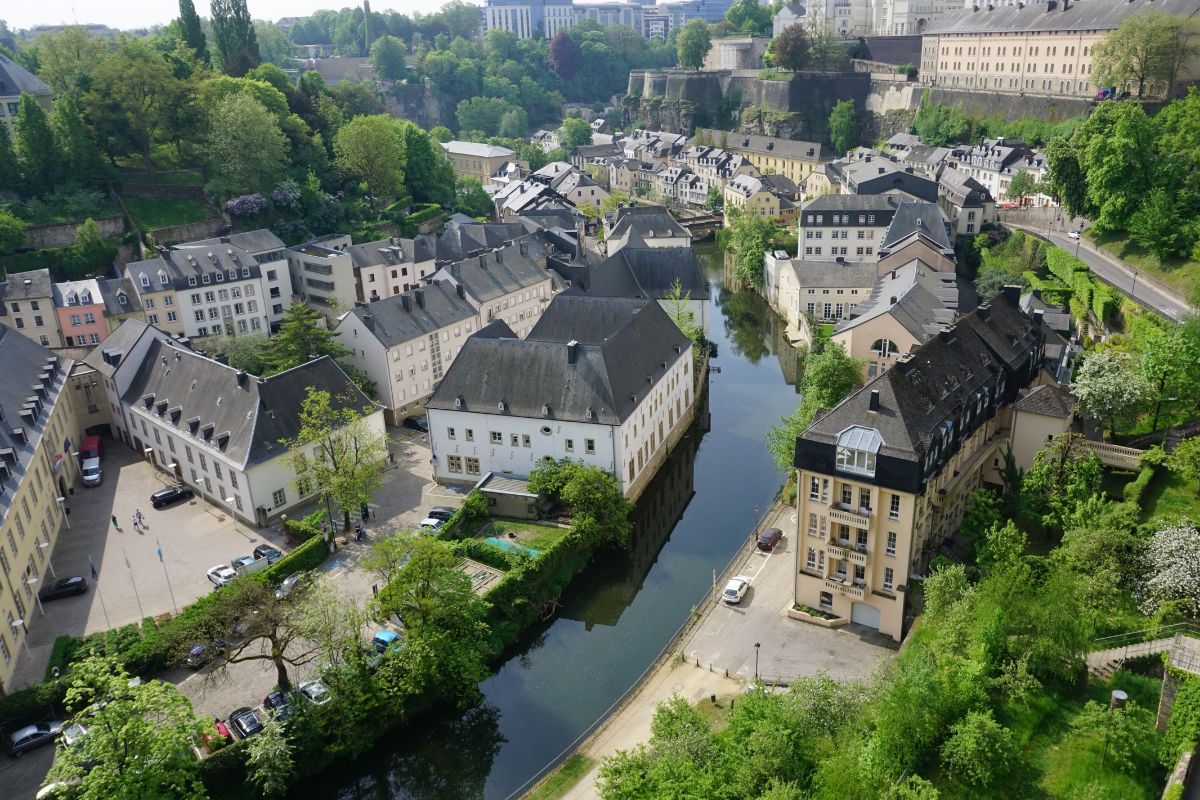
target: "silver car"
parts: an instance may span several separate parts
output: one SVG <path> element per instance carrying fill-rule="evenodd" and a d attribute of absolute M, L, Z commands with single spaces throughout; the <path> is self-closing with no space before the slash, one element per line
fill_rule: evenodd
<path fill-rule="evenodd" d="M 61 733 L 63 726 L 62 721 L 48 721 L 24 727 L 10 734 L 7 738 L 8 751 L 13 758 L 19 758 L 29 751 L 50 743 Z"/>

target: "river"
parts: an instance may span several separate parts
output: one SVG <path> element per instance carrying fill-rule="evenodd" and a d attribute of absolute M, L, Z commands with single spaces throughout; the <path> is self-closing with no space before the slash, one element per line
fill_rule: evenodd
<path fill-rule="evenodd" d="M 782 325 L 757 294 L 727 289 L 722 254 L 711 245 L 696 248 L 713 291 L 708 336 L 717 345 L 707 403 L 692 429 L 638 503 L 634 516 L 635 530 L 629 551 L 602 557 L 575 580 L 562 599 L 560 613 L 533 632 L 481 687 L 483 703 L 466 711 L 432 715 L 417 725 L 388 736 L 357 761 L 337 765 L 296 793 L 297 797 L 439 800 L 504 800 L 520 789 L 602 716 L 635 683 L 711 587 L 713 570 L 722 569 L 754 526 L 756 508 L 766 510 L 784 477 L 764 449 L 764 434 L 779 418 L 795 409 L 795 354 L 782 335 Z"/>

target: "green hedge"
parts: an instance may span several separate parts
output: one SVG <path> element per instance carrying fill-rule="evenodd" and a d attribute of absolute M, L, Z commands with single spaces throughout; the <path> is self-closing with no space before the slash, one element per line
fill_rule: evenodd
<path fill-rule="evenodd" d="M 479 491 L 471 491 L 466 497 L 462 506 L 458 509 L 438 532 L 438 538 L 444 541 L 454 541 L 474 533 L 489 519 L 489 512 L 486 500 Z"/>
<path fill-rule="evenodd" d="M 1172 769 L 1182 753 L 1194 749 L 1200 740 L 1200 679 L 1187 673 L 1168 666 L 1167 669 L 1176 680 L 1177 690 L 1161 752 L 1161 763 Z"/>
<path fill-rule="evenodd" d="M 1063 249 L 1056 247 L 1049 247 L 1046 252 L 1046 263 L 1048 272 L 1057 278 L 1064 284 L 1068 286 L 1074 286 L 1074 274 L 1082 272 L 1086 275 L 1089 271 L 1087 265 Z"/>
<path fill-rule="evenodd" d="M 279 583 L 289 575 L 295 572 L 314 569 L 322 564 L 328 555 L 327 544 L 318 530 L 316 535 L 309 538 L 282 558 L 262 572 L 257 573 L 261 579 L 273 584 Z"/>
<path fill-rule="evenodd" d="M 1042 298 L 1047 302 L 1054 305 L 1066 305 L 1071 295 L 1070 288 L 1055 278 L 1045 279 L 1039 278 L 1035 272 L 1026 270 L 1023 274 L 1031 288 L 1040 290 Z"/>
<path fill-rule="evenodd" d="M 1091 307 L 1094 315 L 1100 320 L 1106 322 L 1113 320 L 1120 306 L 1121 296 L 1109 286 L 1094 281 Z"/>
<path fill-rule="evenodd" d="M 54 679 L 54 669 L 58 669 L 60 674 L 64 673 L 68 664 L 68 652 L 76 638 L 70 635 L 61 635 L 55 639 L 45 671 L 43 680 L 48 682 Z"/>
<path fill-rule="evenodd" d="M 54 707 L 60 705 L 65 694 L 65 685 L 60 681 L 51 681 L 32 685 L 22 690 L 0 697 L 0 724 L 7 730 L 11 730 L 22 725 L 37 721 L 57 713 Z"/>
<path fill-rule="evenodd" d="M 508 551 L 486 541 L 477 539 L 466 539 L 453 543 L 454 550 L 459 555 L 506 572 L 528 561 L 528 557 L 514 552 Z"/>
<path fill-rule="evenodd" d="M 248 771 L 247 764 L 249 752 L 247 740 L 242 739 L 220 749 L 202 759 L 198 766 L 198 775 L 213 798 L 252 797 L 257 795 L 248 785 Z"/>
<path fill-rule="evenodd" d="M 1150 464 L 1141 468 L 1136 479 L 1124 485 L 1123 492 L 1124 500 L 1133 504 L 1140 506 L 1144 493 L 1155 476 L 1156 468 Z"/>

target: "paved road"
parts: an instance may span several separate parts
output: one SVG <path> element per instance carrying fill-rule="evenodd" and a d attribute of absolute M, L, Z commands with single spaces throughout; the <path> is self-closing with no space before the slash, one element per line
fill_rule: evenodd
<path fill-rule="evenodd" d="M 1021 229 L 1038 236 L 1077 256 L 1100 278 L 1145 307 L 1155 310 L 1174 322 L 1181 322 L 1190 311 L 1187 302 L 1174 292 L 1167 290 L 1152 282 L 1129 266 L 1104 252 L 1097 249 L 1087 239 L 1073 240 L 1060 231 L 1052 231 L 1048 236 L 1044 229 L 1013 222 L 1005 222 L 1008 226 Z"/>

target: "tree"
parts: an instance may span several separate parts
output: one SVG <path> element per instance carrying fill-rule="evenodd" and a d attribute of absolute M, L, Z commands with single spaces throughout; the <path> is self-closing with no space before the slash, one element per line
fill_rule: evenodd
<path fill-rule="evenodd" d="M 404 185 L 404 173 L 405 157 L 403 139 L 396 119 L 388 115 L 356 116 L 338 130 L 334 140 L 335 164 L 343 174 L 361 180 L 366 184 L 370 204 L 373 209 L 377 198 L 395 196 Z"/>
<path fill-rule="evenodd" d="M 1162 262 L 1172 258 L 1187 258 L 1197 240 L 1197 229 L 1186 219 L 1182 205 L 1174 193 L 1162 187 L 1155 187 L 1149 193 L 1136 213 L 1128 220 L 1127 229 L 1131 237 L 1137 244 L 1157 257 Z"/>
<path fill-rule="evenodd" d="M 324 501 L 332 519 L 334 504 L 342 508 L 344 529 L 350 529 L 350 513 L 370 501 L 378 489 L 388 453 L 386 436 L 370 427 L 366 421 L 370 408 L 360 409 L 353 407 L 353 398 L 333 397 L 326 391 L 309 387 L 301 406 L 300 419 L 301 426 L 295 437 L 283 443 L 293 452 L 288 455 L 297 485 L 315 489 Z"/>
<path fill-rule="evenodd" d="M 1103 740 L 1104 746 L 1098 745 L 1091 751 L 1103 750 L 1104 763 L 1126 773 L 1136 773 L 1141 763 L 1153 762 L 1158 744 L 1154 713 L 1131 699 L 1123 706 L 1111 709 L 1103 704 L 1090 699 L 1083 708 L 1070 722 L 1076 736 Z M 1094 769 L 1099 772 L 1099 764 Z M 1098 796 L 1090 793 L 1086 796 Z"/>
<path fill-rule="evenodd" d="M 1030 511 L 1039 516 L 1042 525 L 1062 531 L 1078 505 L 1101 493 L 1102 472 L 1100 462 L 1080 435 L 1068 432 L 1055 438 L 1036 455 L 1034 463 L 1025 473 L 1021 492 L 1027 503 Z"/>
<path fill-rule="evenodd" d="M 714 211 L 723 206 L 723 197 L 721 189 L 714 185 L 707 190 L 705 201 L 705 209 L 709 211 Z"/>
<path fill-rule="evenodd" d="M 4 208 L 0 208 L 0 253 L 10 253 L 15 251 L 24 244 L 26 223 Z"/>
<path fill-rule="evenodd" d="M 558 132 L 563 150 L 570 154 L 578 147 L 592 144 L 593 133 L 589 123 L 578 117 L 567 117 L 563 122 Z"/>
<path fill-rule="evenodd" d="M 413 551 L 420 536 L 417 531 L 401 530 L 374 541 L 371 550 L 362 560 L 363 567 L 378 574 L 383 585 L 389 585 L 404 566 L 410 561 Z"/>
<path fill-rule="evenodd" d="M 1174 524 L 1163 525 L 1153 535 L 1145 550 L 1145 577 L 1138 591 L 1140 609 L 1147 615 L 1153 614 L 1160 606 L 1168 602 L 1178 604 L 1193 618 L 1200 613 L 1200 570 L 1196 569 L 1200 561 L 1200 533 L 1192 522 L 1186 519 Z"/>
<path fill-rule="evenodd" d="M 1081 163 L 1086 177 L 1088 206 L 1096 211 L 1093 228 L 1099 232 L 1121 230 L 1136 211 L 1153 186 L 1160 165 L 1156 147 L 1154 126 L 1140 104 L 1134 101 L 1111 101 L 1099 105 L 1079 132 L 1078 143 Z"/>
<path fill-rule="evenodd" d="M 1142 337 L 1138 350 L 1137 367 L 1146 388 L 1147 400 L 1153 405 L 1152 431 L 1156 431 L 1163 402 L 1180 398 L 1191 399 L 1200 395 L 1200 356 L 1185 326 L 1172 326 L 1166 329 L 1156 329 Z"/>
<path fill-rule="evenodd" d="M 297 303 L 286 310 L 284 318 L 276 335 L 270 338 L 269 356 L 272 374 L 299 366 L 315 358 L 326 356 L 338 361 L 350 355 L 351 351 L 338 342 L 339 333 L 325 327 L 323 318 L 320 313 L 303 303 Z"/>
<path fill-rule="evenodd" d="M 787 27 L 776 37 L 772 41 L 773 54 L 772 58 L 775 65 L 788 70 L 797 71 L 802 69 L 808 64 L 810 57 L 810 47 L 804 24 L 796 23 Z M 837 148 L 839 154 L 850 148 Z"/>
<path fill-rule="evenodd" d="M 153 170 L 155 165 L 151 159 L 151 150 L 158 137 L 167 130 L 175 109 L 182 101 L 183 85 L 159 53 L 142 39 L 124 39 L 111 53 L 106 53 L 92 69 L 89 86 L 82 98 L 83 110 L 100 145 L 110 159 L 127 154 L 139 155 L 146 170 Z"/>
<path fill-rule="evenodd" d="M 72 25 L 58 31 L 41 35 L 37 37 L 38 76 L 51 86 L 57 96 L 86 91 L 90 83 L 92 72 L 107 51 L 111 51 L 111 43 L 93 35 L 85 27 Z"/>
<path fill-rule="evenodd" d="M 796 440 L 808 426 L 819 408 L 832 408 L 854 389 L 862 384 L 862 362 L 851 358 L 840 343 L 828 342 L 818 351 L 806 356 L 800 390 L 802 401 L 792 415 L 782 418 L 781 423 L 768 431 L 766 439 L 768 449 L 782 469 L 794 469 Z"/>
<path fill-rule="evenodd" d="M 1178 444 L 1167 459 L 1167 465 L 1170 470 L 1176 473 L 1189 483 L 1197 485 L 1197 491 L 1200 492 L 1200 436 L 1194 436 L 1183 441 Z"/>
<path fill-rule="evenodd" d="M 1169 92 L 1182 64 L 1186 63 L 1196 52 L 1194 24 L 1185 18 L 1154 11 L 1125 16 L 1118 27 L 1096 44 L 1092 53 L 1096 85 L 1123 87 L 1133 84 L 1137 86 L 1137 97 L 1141 99 L 1147 84 L 1162 85 L 1163 95 Z"/>
<path fill-rule="evenodd" d="M 295 769 L 291 743 L 288 738 L 284 724 L 280 720 L 272 718 L 265 721 L 261 731 L 249 739 L 247 762 L 249 780 L 264 797 L 279 797 L 284 795 L 290 785 Z"/>
<path fill-rule="evenodd" d="M 389 35 L 383 35 L 371 44 L 371 62 L 377 74 L 381 79 L 391 81 L 399 81 L 407 74 L 406 53 L 406 47 L 400 39 Z"/>
<path fill-rule="evenodd" d="M 942 762 L 947 771 L 972 786 L 979 788 L 991 786 L 1015 766 L 1018 749 L 1011 731 L 999 724 L 989 711 L 970 711 L 963 720 L 953 726 L 949 737 L 942 748 Z"/>
<path fill-rule="evenodd" d="M 569 81 L 574 78 L 580 67 L 582 60 L 582 54 L 579 46 L 567 31 L 559 31 L 551 40 L 547 49 L 546 62 L 553 72 L 564 80 Z"/>
<path fill-rule="evenodd" d="M 118 659 L 94 655 L 72 665 L 68 674 L 65 705 L 88 730 L 71 748 L 61 748 L 50 771 L 51 779 L 66 783 L 79 781 L 73 795 L 84 800 L 148 800 L 162 796 L 198 800 L 208 797 L 197 773 L 197 762 L 190 752 L 194 740 L 211 727 L 210 722 L 195 719 L 190 701 L 174 686 L 155 679 L 132 687 L 128 675 Z"/>
<path fill-rule="evenodd" d="M 527 112 L 521 108 L 514 108 L 504 113 L 501 117 L 499 127 L 499 136 L 508 138 L 521 139 L 526 135 L 529 125 Z"/>
<path fill-rule="evenodd" d="M 456 116 L 461 131 L 480 131 L 486 136 L 496 135 L 499 131 L 502 118 L 508 113 L 516 108 L 512 103 L 501 98 L 480 96 L 460 101 L 456 109 Z"/>
<path fill-rule="evenodd" d="M 419 202 L 432 202 L 447 207 L 453 202 L 455 181 L 453 168 L 444 150 L 425 132 L 409 120 L 399 120 L 397 124 L 402 142 L 405 161 L 405 181 L 409 194 Z"/>
<path fill-rule="evenodd" d="M 573 519 L 573 528 L 592 545 L 622 546 L 627 540 L 630 529 L 628 517 L 632 507 L 624 495 L 617 480 L 612 474 L 597 467 L 568 459 L 539 463 L 532 469 L 529 479 L 530 490 L 546 496 L 568 507 Z"/>
<path fill-rule="evenodd" d="M 211 26 L 221 65 L 226 74 L 236 77 L 242 77 L 248 71 L 261 63 L 257 37 L 252 18 L 247 8 L 246 0 L 211 0 Z"/>
<path fill-rule="evenodd" d="M 735 275 L 738 279 L 756 288 L 761 288 L 764 280 L 763 271 L 764 258 L 768 245 L 783 232 L 777 220 L 761 216 L 755 213 L 748 213 L 737 207 L 730 207 L 725 210 L 726 222 L 730 233 L 728 248 L 733 250 L 737 255 Z"/>
<path fill-rule="evenodd" d="M 1150 390 L 1129 355 L 1109 350 L 1089 353 L 1071 385 L 1071 392 L 1075 394 L 1084 410 L 1099 420 L 1102 424 L 1106 423 L 1114 436 L 1118 420 L 1124 416 L 1134 413 L 1147 397 Z"/>
<path fill-rule="evenodd" d="M 77 97 L 72 94 L 57 98 L 50 117 L 50 122 L 61 161 L 61 182 L 89 188 L 100 187 L 110 175 L 84 119 Z"/>
<path fill-rule="evenodd" d="M 699 70 L 702 65 L 711 45 L 711 35 L 709 27 L 702 19 L 691 19 L 680 30 L 676 40 L 676 47 L 678 63 L 682 67 Z"/>
<path fill-rule="evenodd" d="M 840 100 L 835 105 L 829 117 L 830 136 L 835 152 L 840 153 L 847 153 L 856 141 L 856 123 L 854 103 L 852 100 Z"/>
<path fill-rule="evenodd" d="M 205 35 L 202 29 L 200 17 L 195 10 L 193 0 L 179 0 L 180 15 L 179 20 L 183 43 L 193 50 L 200 61 L 207 66 L 210 62 L 210 56 Z"/>
<path fill-rule="evenodd" d="M 245 94 L 237 94 L 225 98 L 209 111 L 207 141 L 205 147 L 210 178 L 208 189 L 219 196 L 226 197 L 269 189 L 279 181 L 285 171 L 287 142 L 275 117 L 260 102 Z"/>
<path fill-rule="evenodd" d="M 725 18 L 735 30 L 744 33 L 763 35 L 769 34 L 772 26 L 773 14 L 770 6 L 761 4 L 756 0 L 735 0 L 726 11 Z"/>
<path fill-rule="evenodd" d="M 0 126 L 0 185 L 7 186 L 20 186 L 22 180 L 20 164 L 9 134 L 8 125 Z"/>
<path fill-rule="evenodd" d="M 46 113 L 33 95 L 23 92 L 20 97 L 16 126 L 16 142 L 27 184 L 34 194 L 49 193 L 56 184 L 60 165 L 60 155 Z"/>
<path fill-rule="evenodd" d="M 1061 200 L 1070 215 L 1077 216 L 1084 214 L 1087 208 L 1086 179 L 1080 163 L 1077 150 L 1069 141 L 1063 138 L 1054 138 L 1048 144 L 1046 150 L 1047 163 L 1050 168 L 1049 178 L 1053 194 Z"/>
<path fill-rule="evenodd" d="M 479 180 L 471 176 L 465 176 L 458 179 L 455 191 L 454 210 L 475 218 L 492 216 L 493 204 L 491 198 L 483 188 Z"/>
<path fill-rule="evenodd" d="M 224 357 L 230 366 L 256 376 L 270 375 L 272 341 L 264 334 L 243 334 L 235 336 L 217 335 L 206 340 L 205 349 L 214 356 Z"/>
<path fill-rule="evenodd" d="M 82 277 L 90 273 L 103 273 L 109 271 L 116 254 L 116 247 L 104 239 L 103 235 L 94 219 L 87 217 L 76 231 L 76 244 L 72 247 L 73 276 Z"/>
<path fill-rule="evenodd" d="M 1011 179 L 1007 192 L 1008 197 L 1017 199 L 1018 203 L 1021 203 L 1025 197 L 1037 193 L 1037 182 L 1028 170 L 1021 170 Z"/>

